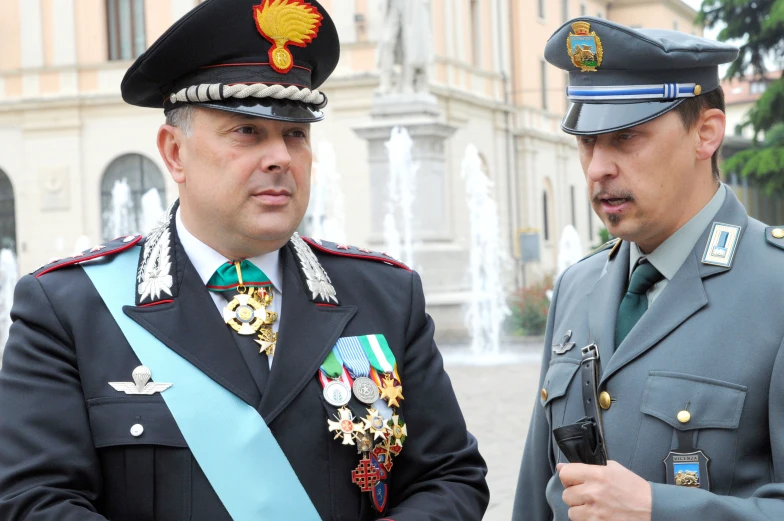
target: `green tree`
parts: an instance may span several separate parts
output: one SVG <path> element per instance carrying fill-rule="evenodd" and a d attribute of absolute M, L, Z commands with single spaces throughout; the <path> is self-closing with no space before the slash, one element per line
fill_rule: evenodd
<path fill-rule="evenodd" d="M 765 70 L 765 59 L 771 60 L 780 68 L 784 63 L 781 58 L 784 54 L 784 0 L 704 0 L 697 20 L 709 27 L 725 24 L 718 36 L 720 41 L 741 40 L 739 59 L 731 64 L 727 72 L 727 78 L 744 75 L 749 72 L 761 77 Z M 754 148 L 739 152 L 726 161 L 724 169 L 751 178 L 769 194 L 784 193 L 784 75 L 772 81 L 752 109 L 742 127 L 750 126 L 754 131 Z M 765 136 L 764 140 L 759 139 L 761 133 Z"/>

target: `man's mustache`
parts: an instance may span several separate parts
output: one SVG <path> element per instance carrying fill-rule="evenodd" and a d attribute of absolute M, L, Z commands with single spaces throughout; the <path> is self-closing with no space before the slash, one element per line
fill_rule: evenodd
<path fill-rule="evenodd" d="M 620 190 L 616 190 L 597 188 L 594 192 L 591 198 L 592 202 L 597 204 L 601 202 L 601 200 L 614 199 L 626 199 L 632 201 L 634 200 L 634 196 L 631 192 Z"/>

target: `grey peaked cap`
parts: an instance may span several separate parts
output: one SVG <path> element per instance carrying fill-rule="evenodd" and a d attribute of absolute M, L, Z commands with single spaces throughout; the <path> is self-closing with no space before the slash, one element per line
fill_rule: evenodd
<path fill-rule="evenodd" d="M 569 87 L 616 87 L 676 84 L 698 84 L 703 94 L 716 89 L 720 83 L 718 66 L 736 60 L 739 50 L 731 45 L 677 31 L 657 29 L 634 29 L 601 18 L 579 17 L 564 23 L 549 39 L 545 48 L 545 60 L 569 73 Z M 611 132 L 646 122 L 671 110 L 686 98 L 671 96 L 659 100 L 609 99 L 575 100 L 561 124 L 565 132 L 578 135 Z M 572 26 L 575 22 L 587 22 L 600 41 L 603 49 L 601 64 L 593 71 L 584 72 L 574 64 L 567 48 L 567 38 L 574 33 Z"/>

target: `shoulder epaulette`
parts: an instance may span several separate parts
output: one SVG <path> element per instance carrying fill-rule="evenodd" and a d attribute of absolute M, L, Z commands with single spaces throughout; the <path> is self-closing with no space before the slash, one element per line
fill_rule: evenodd
<path fill-rule="evenodd" d="M 384 252 L 377 252 L 364 248 L 360 248 L 348 245 L 334 243 L 318 239 L 303 237 L 303 240 L 307 242 L 310 246 L 322 252 L 339 256 L 362 259 L 378 261 L 410 271 L 412 270 L 403 263 Z"/>
<path fill-rule="evenodd" d="M 622 241 L 618 238 L 615 238 L 608 241 L 599 247 L 594 250 L 582 259 L 581 260 L 585 260 L 597 254 L 609 249 L 608 257 L 612 257 L 616 252 Z"/>
<path fill-rule="evenodd" d="M 765 229 L 765 237 L 768 243 L 781 249 L 784 249 L 784 226 L 770 226 Z"/>
<path fill-rule="evenodd" d="M 91 260 L 116 254 L 132 247 L 141 241 L 142 235 L 132 235 L 134 236 L 120 237 L 108 242 L 93 247 L 80 253 L 65 258 L 53 259 L 33 271 L 32 274 L 37 278 L 45 274 L 61 268 Z"/>

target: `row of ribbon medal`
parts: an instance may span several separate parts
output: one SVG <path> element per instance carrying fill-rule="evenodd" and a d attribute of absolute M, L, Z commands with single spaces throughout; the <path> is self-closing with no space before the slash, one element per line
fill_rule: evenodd
<path fill-rule="evenodd" d="M 352 481 L 364 492 L 370 492 L 375 509 L 383 513 L 387 502 L 387 479 L 393 465 L 393 457 L 400 454 L 407 436 L 407 427 L 398 412 L 403 395 L 401 381 L 397 371 L 396 360 L 384 336 L 372 335 L 340 338 L 320 367 L 319 380 L 323 388 L 323 395 L 328 404 L 338 408 L 333 420 L 327 419 L 329 431 L 335 433 L 335 440 L 342 440 L 342 445 L 355 446 L 361 457 L 359 464 L 351 474 Z M 366 413 L 358 417 L 347 407 L 352 395 L 365 406 Z"/>

